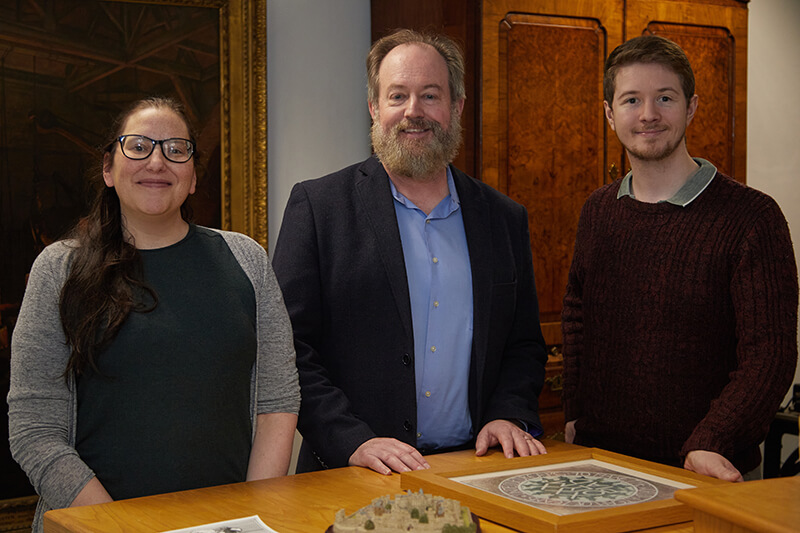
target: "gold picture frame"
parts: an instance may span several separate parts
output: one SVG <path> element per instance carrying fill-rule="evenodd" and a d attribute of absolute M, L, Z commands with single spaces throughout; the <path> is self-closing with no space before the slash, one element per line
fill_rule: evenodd
<path fill-rule="evenodd" d="M 268 243 L 267 182 L 267 151 L 266 0 L 106 0 L 116 2 L 211 8 L 219 11 L 220 85 L 220 174 L 221 228 L 247 234 L 266 248 Z"/>
<path fill-rule="evenodd" d="M 499 463 L 481 464 L 460 470 L 436 469 L 409 472 L 401 474 L 401 487 L 405 490 L 422 490 L 428 493 L 459 500 L 478 516 L 499 524 L 524 532 L 547 533 L 555 532 L 588 533 L 597 531 L 612 532 L 623 532 L 688 522 L 692 520 L 692 510 L 670 495 L 664 498 L 593 510 L 582 510 L 569 514 L 560 515 L 516 500 L 509 496 L 468 485 L 456 478 L 500 477 L 506 472 L 510 475 L 526 469 L 543 471 L 556 469 L 561 465 L 579 462 L 597 462 L 617 470 L 630 472 L 644 479 L 659 480 L 665 485 L 672 485 L 673 491 L 683 486 L 702 487 L 728 483 L 682 469 L 658 464 L 594 448 L 586 448 L 529 457 L 519 457 Z"/>

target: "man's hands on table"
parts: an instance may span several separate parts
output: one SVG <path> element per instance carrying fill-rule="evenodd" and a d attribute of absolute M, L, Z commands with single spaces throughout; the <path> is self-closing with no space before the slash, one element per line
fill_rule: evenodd
<path fill-rule="evenodd" d="M 575 426 L 576 420 L 572 420 L 565 424 L 565 442 L 572 444 L 574 441 L 576 434 Z"/>
<path fill-rule="evenodd" d="M 420 453 L 412 446 L 393 438 L 384 438 L 376 437 L 361 444 L 351 456 L 348 463 L 352 466 L 360 466 L 368 468 L 385 475 L 389 475 L 393 471 L 400 473 L 430 468 L 430 466 Z"/>
<path fill-rule="evenodd" d="M 357 448 L 348 461 L 349 465 L 369 468 L 381 474 L 388 475 L 394 472 L 400 473 L 430 468 L 429 464 L 416 448 L 396 439 L 377 437 L 366 441 Z M 481 456 L 485 455 L 489 448 L 500 445 L 506 458 L 512 458 L 516 455 L 527 456 L 543 454 L 547 453 L 543 444 L 512 422 L 505 420 L 495 420 L 485 425 L 480 431 L 476 440 L 476 455 Z"/>
<path fill-rule="evenodd" d="M 543 444 L 511 421 L 499 419 L 488 423 L 481 429 L 476 440 L 476 455 L 481 456 L 485 455 L 490 447 L 500 445 L 506 458 L 513 458 L 515 453 L 520 456 L 527 456 L 543 454 L 547 453 Z"/>
<path fill-rule="evenodd" d="M 742 475 L 724 456 L 717 453 L 706 450 L 693 450 L 688 453 L 684 462 L 684 468 L 697 473 L 706 475 L 727 481 L 738 482 L 744 481 Z"/>
<path fill-rule="evenodd" d="M 717 453 L 705 450 L 693 450 L 687 454 L 684 464 L 684 468 L 691 471 L 723 480 L 737 482 L 744 481 L 741 473 L 723 456 Z M 575 428 L 575 419 L 566 423 L 565 428 L 565 441 L 573 444 L 576 433 Z"/>

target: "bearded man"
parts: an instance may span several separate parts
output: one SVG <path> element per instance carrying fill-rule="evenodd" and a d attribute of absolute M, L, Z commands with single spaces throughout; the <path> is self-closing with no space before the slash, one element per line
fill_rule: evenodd
<path fill-rule="evenodd" d="M 455 43 L 443 36 L 401 30 L 374 43 L 368 55 L 368 104 L 372 119 L 373 157 L 320 179 L 298 183 L 291 192 L 272 261 L 293 323 L 302 398 L 298 427 L 303 437 L 297 472 L 354 465 L 364 466 L 385 474 L 428 468 L 424 454 L 473 447 L 479 456 L 498 444 L 507 457 L 546 453 L 537 436 L 541 435 L 537 398 L 543 384 L 546 355 L 539 321 L 526 209 L 450 165 L 461 142 L 460 120 L 465 98 L 463 56 Z"/>
<path fill-rule="evenodd" d="M 617 47 L 606 60 L 604 81 L 605 115 L 625 149 L 632 169 L 628 175 L 593 192 L 582 209 L 562 317 L 564 366 L 564 400 L 567 440 L 684 468 L 733 482 L 757 477 L 760 444 L 791 382 L 797 358 L 798 281 L 794 253 L 787 223 L 775 200 L 718 172 L 711 162 L 688 155 L 685 133 L 699 106 L 690 62 L 678 45 L 662 37 L 650 35 L 635 38 Z"/>

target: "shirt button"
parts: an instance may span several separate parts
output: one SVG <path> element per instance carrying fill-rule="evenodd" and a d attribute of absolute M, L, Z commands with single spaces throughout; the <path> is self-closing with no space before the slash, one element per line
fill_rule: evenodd
<path fill-rule="evenodd" d="M 426 219 L 425 222 L 426 224 L 430 224 L 431 222 L 431 220 L 430 219 Z"/>
<path fill-rule="evenodd" d="M 439 301 L 434 301 L 433 305 L 435 309 L 439 307 Z"/>
<path fill-rule="evenodd" d="M 431 396 L 431 392 L 430 391 L 426 391 L 425 394 L 426 397 L 430 397 Z"/>
<path fill-rule="evenodd" d="M 431 352 L 435 353 L 436 351 L 436 346 L 431 346 L 430 351 L 431 349 Z"/>
<path fill-rule="evenodd" d="M 422 433 L 418 433 L 416 434 L 417 438 L 421 438 L 422 435 L 420 434 Z"/>
<path fill-rule="evenodd" d="M 437 264 L 439 261 L 437 257 L 433 257 L 433 259 L 432 260 L 434 264 Z"/>

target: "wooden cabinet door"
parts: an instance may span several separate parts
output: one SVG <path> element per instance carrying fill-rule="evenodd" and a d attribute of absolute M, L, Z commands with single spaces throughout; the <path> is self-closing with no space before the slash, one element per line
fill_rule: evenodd
<path fill-rule="evenodd" d="M 687 128 L 687 146 L 691 155 L 709 160 L 722 172 L 740 181 L 745 182 L 746 160 L 747 19 L 747 2 L 736 0 L 692 1 L 660 0 L 626 0 L 626 40 L 644 34 L 661 35 L 679 44 L 687 54 L 696 78 L 696 92 L 699 96 L 699 107 L 691 125 Z"/>
<path fill-rule="evenodd" d="M 609 53 L 625 40 L 646 33 L 662 35 L 684 47 L 696 75 L 699 110 L 686 134 L 690 154 L 710 160 L 721 171 L 741 181 L 745 180 L 746 140 L 747 0 L 402 0 L 371 0 L 373 39 L 399 26 L 442 31 L 465 45 L 467 102 L 464 113 L 465 143 L 456 165 L 527 207 L 543 331 L 548 345 L 561 344 L 560 315 L 580 210 L 589 193 L 628 171 L 621 145 L 604 119 L 602 86 L 603 64 Z"/>
<path fill-rule="evenodd" d="M 543 330 L 547 344 L 561 344 L 560 314 L 581 206 L 592 191 L 620 174 L 618 166 L 622 160 L 622 148 L 604 119 L 602 81 L 604 60 L 612 49 L 623 41 L 623 1 L 535 0 L 489 0 L 482 2 L 481 25 L 481 179 L 528 208 L 532 250 Z"/>

